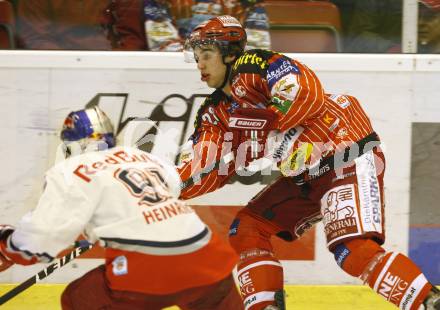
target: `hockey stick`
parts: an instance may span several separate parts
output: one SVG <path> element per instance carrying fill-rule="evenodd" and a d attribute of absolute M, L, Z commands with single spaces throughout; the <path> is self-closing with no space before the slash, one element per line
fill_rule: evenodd
<path fill-rule="evenodd" d="M 228 164 L 235 159 L 235 155 L 233 150 L 222 157 L 218 160 L 208 165 L 195 175 L 192 176 L 188 179 L 182 182 L 180 186 L 182 190 L 195 184 L 200 182 L 202 178 L 209 174 L 212 171 Z M 273 147 L 269 152 L 265 152 L 264 156 L 258 159 L 255 159 L 251 164 L 259 161 L 261 166 L 262 160 L 267 160 L 270 162 L 266 162 L 260 170 L 267 168 L 273 165 L 274 161 L 274 153 L 278 151 L 279 147 L 282 146 L 285 141 L 282 141 L 277 147 Z M 289 132 L 289 139 L 296 140 L 303 130 L 302 127 L 300 129 L 292 128 Z M 246 170 L 247 166 L 243 166 L 244 170 Z M 292 129 L 293 133 L 290 133 Z"/>
<path fill-rule="evenodd" d="M 337 152 L 332 156 L 319 161 L 316 165 L 303 171 L 299 175 L 291 176 L 295 183 L 299 184 L 303 184 L 307 176 L 314 178 L 318 177 L 327 171 L 343 167 L 353 159 L 380 145 L 380 141 L 375 132 L 355 143 L 358 148 L 357 156 L 353 157 L 350 151 L 351 146 Z M 215 162 L 207 166 L 200 172 L 181 183 L 181 189 L 184 189 L 195 184 L 195 183 L 200 182 L 202 178 L 209 174 L 212 170 L 217 169 L 222 165 L 226 165 L 234 159 L 234 154 L 230 152 Z M 273 156 L 276 150 L 273 150 L 258 160 L 265 159 L 269 159 L 269 165 L 275 162 Z M 268 167 L 266 162 L 266 168 Z"/>
<path fill-rule="evenodd" d="M 233 153 L 231 152 L 221 158 L 215 162 L 207 166 L 200 172 L 198 174 L 191 177 L 187 180 L 182 182 L 180 186 L 182 190 L 183 189 L 193 185 L 201 180 L 204 176 L 208 175 L 211 171 L 217 169 L 222 165 L 228 164 L 234 157 Z"/>
<path fill-rule="evenodd" d="M 64 266 L 70 262 L 90 249 L 93 246 L 87 242 L 80 241 L 78 245 L 75 249 L 64 256 L 58 259 L 47 267 L 43 269 L 33 276 L 12 289 L 0 297 L 0 305 L 2 305 L 11 299 L 27 289 L 33 285 L 47 277 L 51 274 L 56 270 Z"/>
<path fill-rule="evenodd" d="M 234 158 L 234 154 L 231 152 L 222 157 L 218 160 L 214 162 L 207 166 L 198 173 L 185 181 L 182 181 L 180 186 L 181 190 L 200 182 L 202 178 L 211 173 L 211 171 L 215 170 L 222 166 L 228 165 Z M 264 159 L 271 160 L 263 164 L 259 170 L 263 170 L 263 169 L 267 168 L 273 164 L 273 160 L 271 162 L 272 153 L 267 154 L 261 158 L 254 161 L 260 161 L 261 166 L 261 160 Z M 243 166 L 243 170 L 248 171 L 247 167 Z M 254 164 L 256 162 L 251 162 Z M 255 172 L 257 171 L 252 171 Z"/>

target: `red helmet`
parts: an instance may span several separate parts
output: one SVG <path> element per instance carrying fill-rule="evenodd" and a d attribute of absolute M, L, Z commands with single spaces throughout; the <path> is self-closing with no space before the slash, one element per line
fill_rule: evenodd
<path fill-rule="evenodd" d="M 243 53 L 247 40 L 246 32 L 243 27 L 237 19 L 228 15 L 224 15 L 215 17 L 196 26 L 188 38 L 187 42 L 192 49 L 201 44 L 215 44 L 220 48 L 222 55 L 239 55 Z"/>

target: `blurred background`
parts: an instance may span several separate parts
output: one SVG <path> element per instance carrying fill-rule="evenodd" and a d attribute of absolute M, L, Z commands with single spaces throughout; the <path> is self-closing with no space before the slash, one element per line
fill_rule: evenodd
<path fill-rule="evenodd" d="M 236 17 L 245 25 L 249 39 L 249 48 L 269 48 L 282 52 L 357 53 L 431 53 L 435 54 L 440 52 L 440 5 L 438 0 L 423 0 L 418 2 L 413 0 L 330 0 L 326 1 L 288 0 L 31 0 L 0 0 L 0 49 L 43 50 L 68 50 L 179 51 L 188 33 L 199 23 L 216 15 L 230 14 Z"/>

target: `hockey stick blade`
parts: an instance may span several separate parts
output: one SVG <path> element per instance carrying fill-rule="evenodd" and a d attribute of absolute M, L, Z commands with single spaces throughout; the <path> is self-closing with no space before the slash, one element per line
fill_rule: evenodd
<path fill-rule="evenodd" d="M 56 270 L 64 266 L 87 251 L 92 248 L 92 244 L 83 245 L 82 243 L 80 246 L 75 248 L 75 249 L 64 256 L 56 260 L 56 261 L 33 276 L 12 289 L 0 297 L 0 305 L 2 305 L 11 299 L 27 289 L 33 285 L 47 277 L 51 274 Z"/>

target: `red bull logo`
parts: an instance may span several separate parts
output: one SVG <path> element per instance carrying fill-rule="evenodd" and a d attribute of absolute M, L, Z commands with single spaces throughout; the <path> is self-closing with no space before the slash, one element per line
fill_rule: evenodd
<path fill-rule="evenodd" d="M 63 126 L 64 129 L 73 129 L 75 124 L 75 121 L 77 121 L 79 117 L 75 114 L 70 114 L 65 120 Z"/>

